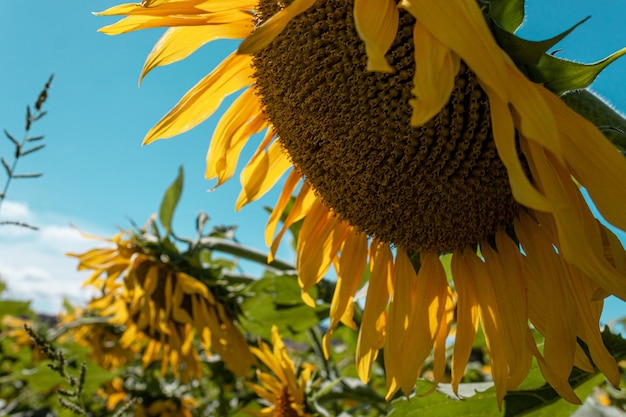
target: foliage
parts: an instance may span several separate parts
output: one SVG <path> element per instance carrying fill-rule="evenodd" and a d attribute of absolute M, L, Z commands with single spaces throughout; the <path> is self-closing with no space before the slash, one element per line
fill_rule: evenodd
<path fill-rule="evenodd" d="M 477 337 L 470 362 L 457 398 L 446 383 L 433 387 L 429 381 L 432 371 L 427 363 L 415 391 L 408 398 L 397 396 L 390 404 L 384 400 L 385 384 L 383 362 L 376 361 L 368 385 L 358 379 L 353 355 L 357 342 L 356 331 L 340 326 L 333 334 L 329 358 L 325 358 L 322 337 L 326 327 L 333 284 L 329 279 L 310 294 L 318 300 L 315 309 L 303 304 L 294 265 L 277 259 L 268 265 L 266 254 L 237 242 L 233 226 L 215 226 L 205 232 L 210 217 L 201 212 L 196 219 L 196 237 L 180 237 L 172 230 L 172 219 L 183 190 L 183 168 L 165 193 L 158 216 L 154 215 L 144 227 L 135 226 L 108 241 L 108 246 L 77 255 L 81 269 L 94 270 L 86 283 L 99 289 L 101 294 L 84 308 L 66 303 L 64 312 L 49 322 L 32 312 L 28 302 L 2 301 L 0 310 L 0 414 L 15 417 L 52 415 L 127 416 L 228 416 L 261 415 L 356 416 L 505 416 L 568 416 L 577 408 L 561 399 L 543 379 L 536 363 L 520 390 L 507 394 L 502 411 L 498 408 L 490 377 L 485 337 Z M 602 375 L 573 369 L 570 381 L 582 399 L 591 394 L 597 403 L 624 408 L 624 396 L 604 383 Z M 303 401 L 279 395 L 286 386 L 270 359 L 257 355 L 260 351 L 278 343 L 271 330 L 273 325 L 284 339 L 281 365 L 302 382 Z M 626 364 L 626 341 L 605 329 L 602 338 L 622 367 Z M 254 275 L 243 273 L 240 261 L 245 259 L 258 266 L 250 268 Z M 302 414 L 284 414 L 280 406 L 299 406 Z M 358 325 L 362 312 L 356 302 L 354 318 Z M 249 354 L 251 369 L 241 366 Z M 201 302 L 206 302 L 206 312 L 199 310 Z M 216 316 L 218 325 L 209 323 Z M 438 392 L 422 396 L 435 388 Z M 234 352 L 236 360 L 228 357 Z"/>

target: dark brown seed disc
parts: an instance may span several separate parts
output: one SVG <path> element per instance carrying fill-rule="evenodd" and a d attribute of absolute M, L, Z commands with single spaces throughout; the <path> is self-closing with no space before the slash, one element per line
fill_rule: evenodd
<path fill-rule="evenodd" d="M 266 48 L 254 56 L 256 84 L 267 115 L 294 164 L 305 176 L 328 206 L 343 219 L 367 234 L 414 252 L 421 250 L 444 252 L 474 244 L 493 235 L 496 230 L 510 225 L 519 208 L 512 197 L 506 171 L 497 154 L 492 135 L 488 99 L 473 73 L 462 65 L 448 104 L 431 121 L 418 128 L 410 126 L 414 55 L 412 35 L 414 20 L 408 13 L 401 11 L 400 28 L 387 58 L 395 70 L 393 74 L 367 73 L 365 49 L 355 30 L 351 2 L 344 0 L 318 0 L 313 7 L 290 22 L 286 29 Z M 261 0 L 258 12 L 261 21 L 278 11 L 276 0 Z"/>

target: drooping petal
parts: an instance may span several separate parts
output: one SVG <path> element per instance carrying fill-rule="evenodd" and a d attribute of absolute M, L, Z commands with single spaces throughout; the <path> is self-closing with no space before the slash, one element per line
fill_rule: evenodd
<path fill-rule="evenodd" d="M 180 27 L 171 27 L 165 32 L 154 46 L 152 50 L 146 59 L 140 75 L 139 83 L 153 69 L 157 67 L 171 64 L 187 57 L 199 48 L 207 43 L 217 39 L 241 39 L 249 34 L 251 27 L 250 16 L 242 13 L 238 20 L 234 20 L 230 23 L 224 24 Z"/>
<path fill-rule="evenodd" d="M 306 181 L 302 186 L 298 195 L 296 198 L 289 214 L 284 221 L 281 229 L 272 243 L 268 255 L 268 261 L 270 262 L 274 257 L 284 233 L 296 222 L 304 218 L 310 211 L 317 201 L 317 197 L 308 183 Z"/>
<path fill-rule="evenodd" d="M 302 289 L 303 300 L 310 306 L 315 306 L 315 301 L 307 292 L 321 280 L 329 268 L 337 254 L 348 232 L 347 224 L 341 222 L 331 211 L 318 200 L 314 205 L 304 221 L 299 236 L 296 249 L 296 265 L 298 272 L 298 280 Z"/>
<path fill-rule="evenodd" d="M 451 382 L 454 393 L 458 395 L 458 386 L 464 374 L 471 352 L 476 334 L 478 329 L 479 311 L 478 300 L 475 291 L 475 287 L 473 283 L 474 278 L 461 250 L 457 249 L 454 253 L 452 258 L 451 267 L 455 288 L 458 295 L 457 308 L 457 325 L 456 334 L 452 359 L 452 380 Z"/>
<path fill-rule="evenodd" d="M 529 141 L 524 152 L 531 156 L 534 167 L 533 174 L 541 185 L 550 199 L 568 202 L 567 206 L 552 215 L 558 236 L 558 243 L 560 254 L 570 263 L 578 267 L 587 275 L 591 277 L 603 288 L 611 294 L 626 300 L 626 288 L 623 284 L 625 275 L 618 270 L 605 258 L 600 227 L 566 169 L 540 146 Z"/>
<path fill-rule="evenodd" d="M 547 199 L 530 181 L 521 163 L 517 149 L 515 128 L 508 104 L 503 101 L 495 94 L 490 94 L 490 106 L 493 134 L 499 157 L 506 167 L 513 196 L 516 200 L 525 206 L 539 210 L 548 211 L 554 210 L 555 203 Z"/>
<path fill-rule="evenodd" d="M 446 342 L 450 332 L 451 327 L 454 321 L 455 313 L 455 309 L 454 294 L 450 287 L 447 287 L 447 294 L 444 306 L 444 313 L 442 317 L 438 332 L 434 341 L 433 362 L 433 371 L 434 377 L 432 390 L 436 389 L 437 384 L 442 381 L 444 377 L 447 364 L 446 356 L 447 350 Z"/>
<path fill-rule="evenodd" d="M 574 177 L 585 187 L 600 212 L 607 221 L 623 230 L 626 230 L 626 212 L 624 208 L 623 199 L 615 198 L 615 191 L 626 189 L 626 161 L 623 156 L 604 136 L 593 124 L 569 108 L 557 97 L 543 88 L 541 92 L 546 101 L 553 109 L 558 109 L 555 113 L 556 120 L 559 128 L 562 144 L 561 148 L 569 169 L 573 172 Z"/>
<path fill-rule="evenodd" d="M 529 307 L 529 314 L 532 319 L 538 319 L 537 327 L 545 337 L 544 354 L 546 365 L 550 370 L 549 374 L 544 374 L 550 384 L 565 398 L 573 402 L 580 402 L 568 382 L 568 378 L 573 366 L 575 355 L 577 331 L 577 311 L 573 303 L 573 299 L 566 282 L 564 273 L 559 256 L 555 251 L 549 238 L 541 228 L 526 213 L 522 213 L 515 229 L 525 253 L 528 267 L 527 280 Z M 553 302 L 558 299 L 558 304 Z"/>
<path fill-rule="evenodd" d="M 234 175 L 241 151 L 251 136 L 261 131 L 268 125 L 262 112 L 260 103 L 254 96 L 254 92 L 251 88 L 244 91 L 227 110 L 220 120 L 213 134 L 207 156 L 207 163 L 205 175 L 207 179 L 218 177 L 218 181 L 214 188 L 219 186 Z"/>
<path fill-rule="evenodd" d="M 499 321 L 507 346 L 507 354 L 509 358 L 509 374 L 507 389 L 514 389 L 524 380 L 530 368 L 532 360 L 531 352 L 526 348 L 524 343 L 528 326 L 528 313 L 524 267 L 519 247 L 501 230 L 496 233 L 497 252 L 488 244 L 481 244 L 481 250 L 485 260 L 485 265 L 489 273 L 484 278 L 490 280 L 498 301 L 498 305 L 500 314 Z"/>
<path fill-rule="evenodd" d="M 445 308 L 448 301 L 448 283 L 445 271 L 436 253 L 428 252 L 422 252 L 420 258 L 421 267 L 415 278 L 415 291 L 412 295 L 412 306 L 408 329 L 401 344 L 404 354 L 400 357 L 403 362 L 403 371 L 399 378 L 400 386 L 407 395 L 413 388 L 420 369 L 433 348 L 441 324 L 447 325 Z M 400 248 L 396 257 L 396 273 L 399 278 L 401 274 L 409 275 L 408 269 L 413 267 L 407 255 Z"/>
<path fill-rule="evenodd" d="M 491 280 L 486 278 L 489 274 L 484 262 L 471 250 L 466 250 L 463 257 L 470 271 L 464 277 L 472 279 L 479 305 L 479 316 L 484 330 L 486 342 L 490 355 L 493 380 L 495 384 L 497 401 L 500 409 L 507 388 L 509 357 L 508 359 L 507 342 L 505 337 L 502 319 L 504 312 L 500 310 L 497 295 L 493 288 Z"/>
<path fill-rule="evenodd" d="M 564 263 L 565 275 L 574 298 L 576 305 L 577 314 L 579 318 L 576 322 L 579 336 L 585 343 L 589 351 L 591 357 L 594 363 L 614 386 L 619 386 L 620 377 L 619 370 L 615 360 L 608 351 L 602 340 L 600 329 L 598 324 L 601 316 L 604 300 L 592 300 L 596 291 L 597 284 L 591 279 L 573 267 Z"/>
<path fill-rule="evenodd" d="M 302 178 L 300 174 L 296 170 L 292 170 L 285 182 L 280 195 L 268 220 L 265 230 L 265 242 L 266 246 L 270 246 L 278 223 L 286 208 L 298 184 Z"/>
<path fill-rule="evenodd" d="M 394 270 L 393 259 L 389 246 L 374 239 L 370 244 L 370 258 L 371 272 L 361 326 L 358 338 L 356 352 L 357 373 L 362 381 L 366 383 L 369 379 L 371 366 L 377 355 L 379 349 L 383 346 L 385 337 L 386 314 L 384 310 L 389 300 L 389 281 L 393 279 Z"/>
<path fill-rule="evenodd" d="M 308 9 L 314 4 L 316 0 L 295 0 L 286 7 L 278 12 L 266 21 L 241 43 L 238 49 L 238 54 L 251 54 L 257 52 L 266 47 L 280 34 L 291 20 Z"/>
<path fill-rule="evenodd" d="M 243 169 L 240 176 L 241 179 L 242 189 L 236 202 L 235 209 L 238 211 L 246 204 L 259 198 L 269 191 L 292 165 L 290 160 L 286 152 L 278 141 L 274 141 L 266 151 L 256 157 L 253 157 Z"/>
<path fill-rule="evenodd" d="M 409 101 L 412 108 L 411 125 L 419 126 L 427 122 L 441 111 L 442 107 L 448 102 L 455 83 L 455 77 L 459 70 L 460 62 L 459 57 L 436 38 L 418 21 L 415 24 L 413 33 L 415 49 L 415 68 L 412 93 L 415 98 Z"/>
<path fill-rule="evenodd" d="M 417 292 L 417 275 L 405 252 L 400 250 L 397 254 L 394 270 L 394 290 L 389 303 L 388 323 L 385 336 L 384 362 L 387 376 L 386 381 L 387 388 L 386 399 L 391 398 L 403 385 L 410 378 L 414 385 L 418 369 L 413 369 L 414 362 L 419 369 L 420 363 L 416 363 L 416 357 L 412 352 L 409 356 L 405 355 L 406 341 L 414 314 Z M 411 391 L 405 391 L 406 396 Z M 424 334 L 422 330 L 420 336 Z"/>
<path fill-rule="evenodd" d="M 350 230 L 343 244 L 338 261 L 335 262 L 337 275 L 337 281 L 331 303 L 329 316 L 330 320 L 328 331 L 324 337 L 324 353 L 328 359 L 330 351 L 330 338 L 333 330 L 346 315 L 348 311 L 353 311 L 352 298 L 360 286 L 367 263 L 367 235 Z"/>
<path fill-rule="evenodd" d="M 185 94 L 172 110 L 157 123 L 148 133 L 144 139 L 143 143 L 148 144 L 158 139 L 171 137 L 184 132 L 194 127 L 211 116 L 221 103 L 224 97 L 251 84 L 253 74 L 250 57 L 232 54 Z"/>
<path fill-rule="evenodd" d="M 398 20 L 399 14 L 395 0 L 355 0 L 354 5 L 354 20 L 357 32 L 360 38 L 364 41 L 367 55 L 367 71 L 373 71 L 391 73 L 393 69 L 386 60 L 385 55 L 394 41 L 398 27 Z"/>

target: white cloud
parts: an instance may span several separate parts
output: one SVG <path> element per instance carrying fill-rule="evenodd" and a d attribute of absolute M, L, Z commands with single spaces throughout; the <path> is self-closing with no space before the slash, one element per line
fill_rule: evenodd
<path fill-rule="evenodd" d="M 60 312 L 64 297 L 74 304 L 84 304 L 92 295 L 90 289 L 81 289 L 82 281 L 88 276 L 88 272 L 77 272 L 77 259 L 65 256 L 67 252 L 80 253 L 97 246 L 100 242 L 84 238 L 78 231 L 69 225 L 44 223 L 42 213 L 33 213 L 25 204 L 6 201 L 2 207 L 3 218 L 18 218 L 22 221 L 27 221 L 38 226 L 40 230 L 36 231 L 10 225 L 0 226 L 0 278 L 7 283 L 8 290 L 1 296 L 5 299 L 31 300 L 33 309 L 43 313 L 54 314 Z"/>
<path fill-rule="evenodd" d="M 22 203 L 5 200 L 2 204 L 2 213 L 4 218 L 11 219 L 19 219 L 22 221 L 27 221 L 32 219 L 32 214 L 29 209 L 27 205 Z"/>

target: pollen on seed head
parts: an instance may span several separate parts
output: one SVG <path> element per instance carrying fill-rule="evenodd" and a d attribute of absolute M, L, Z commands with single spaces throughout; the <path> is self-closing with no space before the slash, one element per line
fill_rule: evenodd
<path fill-rule="evenodd" d="M 427 250 L 442 252 L 471 245 L 491 236 L 499 229 L 510 225 L 519 208 L 512 196 L 506 170 L 498 156 L 492 134 L 488 99 L 474 74 L 462 63 L 449 101 L 439 114 L 423 126 L 410 127 L 413 72 L 414 68 L 413 27 L 415 21 L 407 12 L 401 12 L 398 34 L 387 56 L 395 71 L 391 74 L 367 72 L 365 49 L 354 28 L 351 2 L 343 0 L 318 0 L 312 8 L 291 21 L 285 30 L 267 47 L 254 55 L 256 85 L 267 115 L 295 166 L 303 173 L 322 199 L 338 216 L 369 235 L 412 251 Z M 275 0 L 260 0 L 258 15 L 265 19 L 277 11 Z"/>

